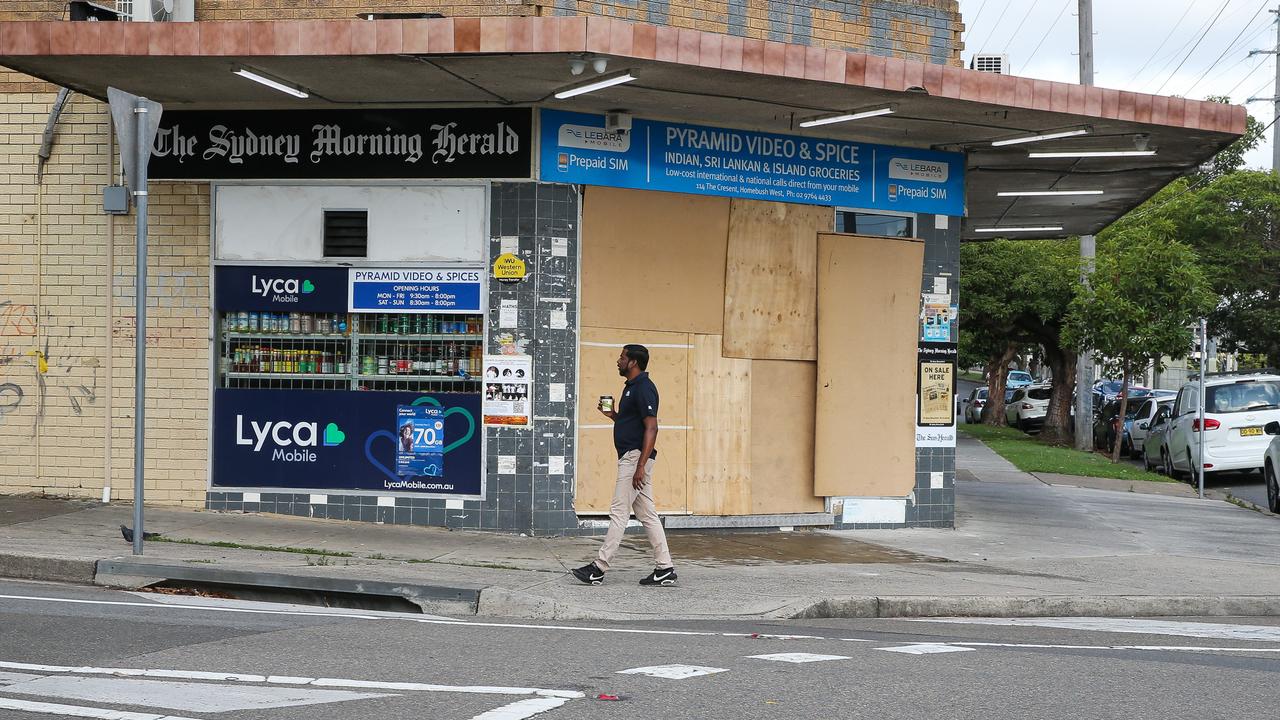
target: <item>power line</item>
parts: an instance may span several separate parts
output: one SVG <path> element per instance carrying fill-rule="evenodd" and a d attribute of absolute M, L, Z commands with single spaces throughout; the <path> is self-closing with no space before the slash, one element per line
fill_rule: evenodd
<path fill-rule="evenodd" d="M 1019 68 L 1020 72 L 1025 70 L 1030 64 L 1033 59 L 1059 22 L 1068 8 L 1076 0 L 1066 0 L 1055 21 L 1048 27 L 1032 52 Z"/>
<path fill-rule="evenodd" d="M 1212 26 L 1214 19 L 1212 18 L 1204 23 L 1190 35 L 1191 36 L 1177 48 L 1159 60 L 1161 64 L 1154 74 L 1151 82 L 1160 77 L 1173 63 L 1180 53 L 1188 49 L 1198 38 L 1202 38 Z"/>
<path fill-rule="evenodd" d="M 1243 26 L 1237 35 L 1220 54 L 1206 69 L 1192 86 L 1187 89 L 1184 95 L 1189 96 L 1194 89 L 1199 85 L 1236 44 L 1262 12 L 1265 6 L 1260 6 L 1253 17 Z"/>
<path fill-rule="evenodd" d="M 1013 32 L 1010 36 L 1001 53 L 1007 53 L 1010 46 L 1024 25 L 1026 21 L 1039 4 L 1040 0 L 1034 0 Z"/>
<path fill-rule="evenodd" d="M 1234 63 L 1226 67 L 1217 75 L 1213 79 L 1214 82 L 1222 78 L 1237 67 L 1243 64 L 1250 59 L 1251 54 L 1244 54 Z M 1242 47 L 1248 45 L 1258 38 L 1262 34 L 1270 30 L 1271 23 L 1268 22 L 1256 32 L 1242 43 L 1238 44 Z M 1259 61 L 1240 82 L 1236 87 L 1246 81 L 1263 63 L 1265 59 L 1263 61 Z"/>
<path fill-rule="evenodd" d="M 969 33 L 973 27 L 976 27 L 989 0 L 983 0 L 975 16 L 972 24 L 966 24 L 965 34 Z M 964 38 L 964 34 L 962 34 L 962 42 Z"/>
<path fill-rule="evenodd" d="M 1181 16 L 1171 29 L 1160 44 L 1152 54 L 1134 74 L 1135 80 L 1146 69 L 1168 42 L 1181 24 L 1184 21 L 1194 4 L 1188 1 L 1186 8 Z"/>
<path fill-rule="evenodd" d="M 999 26 L 999 22 L 996 22 L 991 31 L 981 44 L 978 47 L 978 52 L 981 52 L 985 50 L 987 42 L 989 42 L 992 37 Z M 1002 18 L 1012 3 L 1012 0 L 1007 0 L 1003 10 L 1001 11 L 1000 15 Z"/>
<path fill-rule="evenodd" d="M 1266 57 L 1262 57 L 1254 68 L 1236 83 L 1226 94 L 1229 97 L 1233 96 L 1236 90 L 1256 74 L 1257 72 L 1268 64 Z"/>
<path fill-rule="evenodd" d="M 1167 84 L 1175 77 L 1177 73 L 1189 58 L 1195 51 L 1217 22 L 1232 0 L 1226 0 L 1219 9 L 1218 12 L 1210 23 L 1208 29 L 1197 40 L 1191 49 L 1183 59 L 1174 69 L 1168 78 L 1161 85 L 1154 94 L 1159 95 Z"/>

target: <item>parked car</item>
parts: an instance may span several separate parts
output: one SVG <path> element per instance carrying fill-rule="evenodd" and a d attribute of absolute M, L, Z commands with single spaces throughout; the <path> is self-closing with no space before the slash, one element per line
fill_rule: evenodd
<path fill-rule="evenodd" d="M 1105 404 L 1099 413 L 1095 415 L 1092 429 L 1093 443 L 1094 449 L 1110 452 L 1114 445 L 1121 403 L 1121 399 L 1113 399 Z M 1141 407 L 1142 401 L 1129 400 L 1123 425 L 1127 431 L 1121 436 L 1121 455 L 1130 455 L 1132 451 L 1127 430 Z"/>
<path fill-rule="evenodd" d="M 1006 387 L 1012 389 L 1017 389 L 1034 383 L 1035 381 L 1032 375 L 1026 371 L 1014 370 L 1009 370 L 1006 379 Z"/>
<path fill-rule="evenodd" d="M 1124 382 L 1120 380 L 1100 380 L 1094 384 L 1092 395 L 1092 407 L 1095 418 L 1107 403 L 1118 399 Z M 1144 398 L 1150 395 L 1153 391 L 1147 388 L 1136 385 L 1131 385 L 1126 393 L 1130 400 Z"/>
<path fill-rule="evenodd" d="M 1050 385 L 1031 385 L 1016 389 L 1006 404 L 1005 413 L 1007 424 L 1026 432 L 1036 429 L 1043 425 L 1051 393 Z"/>
<path fill-rule="evenodd" d="M 1264 431 L 1266 424 L 1280 420 L 1280 375 L 1258 372 L 1210 374 L 1205 380 L 1204 469 L 1206 473 L 1236 470 L 1263 470 L 1265 458 L 1271 439 Z M 1165 451 L 1170 472 L 1194 478 L 1199 449 L 1198 443 L 1199 427 L 1199 381 L 1183 385 L 1174 403 L 1172 427 L 1166 436 Z"/>
<path fill-rule="evenodd" d="M 1146 439 L 1155 415 L 1161 407 L 1172 408 L 1176 392 L 1170 391 L 1153 391 L 1152 396 L 1140 401 L 1137 412 L 1127 421 L 1125 430 L 1127 443 L 1131 451 L 1131 456 L 1141 459 Z M 1168 392 L 1167 396 L 1156 394 Z"/>
<path fill-rule="evenodd" d="M 1264 459 L 1264 476 L 1266 484 L 1266 488 L 1268 509 L 1274 513 L 1280 513 L 1280 471 L 1280 422 L 1270 421 L 1264 428 L 1264 432 L 1271 437 Z"/>
<path fill-rule="evenodd" d="M 981 421 L 981 412 L 987 401 L 989 391 L 987 387 L 975 387 L 962 402 L 962 413 L 965 423 L 976 424 Z"/>
<path fill-rule="evenodd" d="M 1149 471 L 1158 470 L 1162 473 L 1170 475 L 1172 471 L 1167 466 L 1167 454 L 1165 450 L 1165 443 L 1167 431 L 1172 425 L 1171 420 L 1173 403 L 1163 403 L 1156 410 L 1146 429 L 1146 434 L 1141 443 L 1143 461 L 1145 469 Z"/>

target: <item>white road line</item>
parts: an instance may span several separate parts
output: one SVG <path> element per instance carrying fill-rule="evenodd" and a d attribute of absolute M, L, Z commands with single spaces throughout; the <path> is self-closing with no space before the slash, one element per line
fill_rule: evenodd
<path fill-rule="evenodd" d="M 958 647 L 952 644 L 938 643 L 917 643 L 908 645 L 895 647 L 887 647 L 875 648 L 875 650 L 916 655 L 949 653 L 958 652 L 972 651 L 974 648 L 966 647 Z"/>
<path fill-rule="evenodd" d="M 5 687 L 2 692 L 50 699 L 163 709 L 171 711 L 218 713 L 334 703 L 390 697 L 394 694 L 291 686 L 286 687 L 148 679 L 55 674 Z"/>
<path fill-rule="evenodd" d="M 651 666 L 635 668 L 619 671 L 615 674 L 639 674 L 657 678 L 677 680 L 725 672 L 729 669 L 701 666 L 675 664 L 671 665 Z"/>
<path fill-rule="evenodd" d="M 485 712 L 472 718 L 472 720 L 522 720 L 559 707 L 568 702 L 568 698 L 552 697 L 542 697 L 522 700 Z"/>
<path fill-rule="evenodd" d="M 851 658 L 846 656 L 804 653 L 778 653 L 771 654 L 748 656 L 749 658 L 780 662 L 797 663 L 806 663 L 836 660 L 846 660 Z"/>
<path fill-rule="evenodd" d="M 1175 636 L 1233 640 L 1280 641 L 1280 626 L 1267 626 L 1177 621 L 1137 618 L 1095 618 L 1048 617 L 1044 618 L 952 618 L 912 619 L 917 622 L 936 622 L 940 623 L 1043 627 L 1100 632 Z"/>
<path fill-rule="evenodd" d="M 54 715 L 66 717 L 93 718 L 99 720 L 194 720 L 196 719 L 150 713 L 139 713 L 84 706 L 78 706 L 26 701 L 4 698 L 0 698 L 0 709 L 14 710 L 31 713 Z"/>
<path fill-rule="evenodd" d="M 1259 648 L 1255 647 L 1220 647 L 1186 646 L 1128 645 L 1079 645 L 1057 644 L 1013 643 L 1002 643 L 955 641 L 950 644 L 978 647 L 994 647 L 1046 649 L 1101 650 L 1169 651 L 1214 652 L 1267 653 L 1280 653 L 1280 647 Z"/>
<path fill-rule="evenodd" d="M 574 691 L 518 687 L 486 686 L 460 686 L 407 682 L 394 682 L 331 678 L 317 678 L 313 679 L 246 674 L 156 669 L 110 668 L 83 666 L 60 666 L 0 661 L 0 668 L 53 673 L 67 673 L 85 675 L 105 675 L 135 677 L 151 677 L 239 682 L 368 689 L 432 692 L 451 692 L 476 694 L 535 695 L 548 697 L 579 698 L 584 697 L 583 693 Z"/>

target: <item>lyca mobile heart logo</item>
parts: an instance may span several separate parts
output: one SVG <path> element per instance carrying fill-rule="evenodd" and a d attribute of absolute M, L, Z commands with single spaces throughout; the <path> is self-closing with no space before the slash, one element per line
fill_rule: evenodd
<path fill-rule="evenodd" d="M 301 286 L 301 291 L 305 294 L 313 292 L 316 289 L 312 282 L 308 279 L 304 279 Z"/>
<path fill-rule="evenodd" d="M 325 446 L 336 446 L 341 444 L 345 439 L 345 434 L 336 423 L 331 422 L 326 425 L 324 431 L 324 437 L 323 441 Z"/>

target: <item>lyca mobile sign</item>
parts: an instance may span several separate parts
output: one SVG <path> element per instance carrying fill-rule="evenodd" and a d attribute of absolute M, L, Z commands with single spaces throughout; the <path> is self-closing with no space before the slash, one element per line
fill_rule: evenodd
<path fill-rule="evenodd" d="M 799 203 L 952 215 L 964 215 L 964 160 L 963 155 L 818 138 L 637 120 L 629 133 L 605 129 L 603 116 L 542 110 L 539 178 L 543 180 Z"/>

